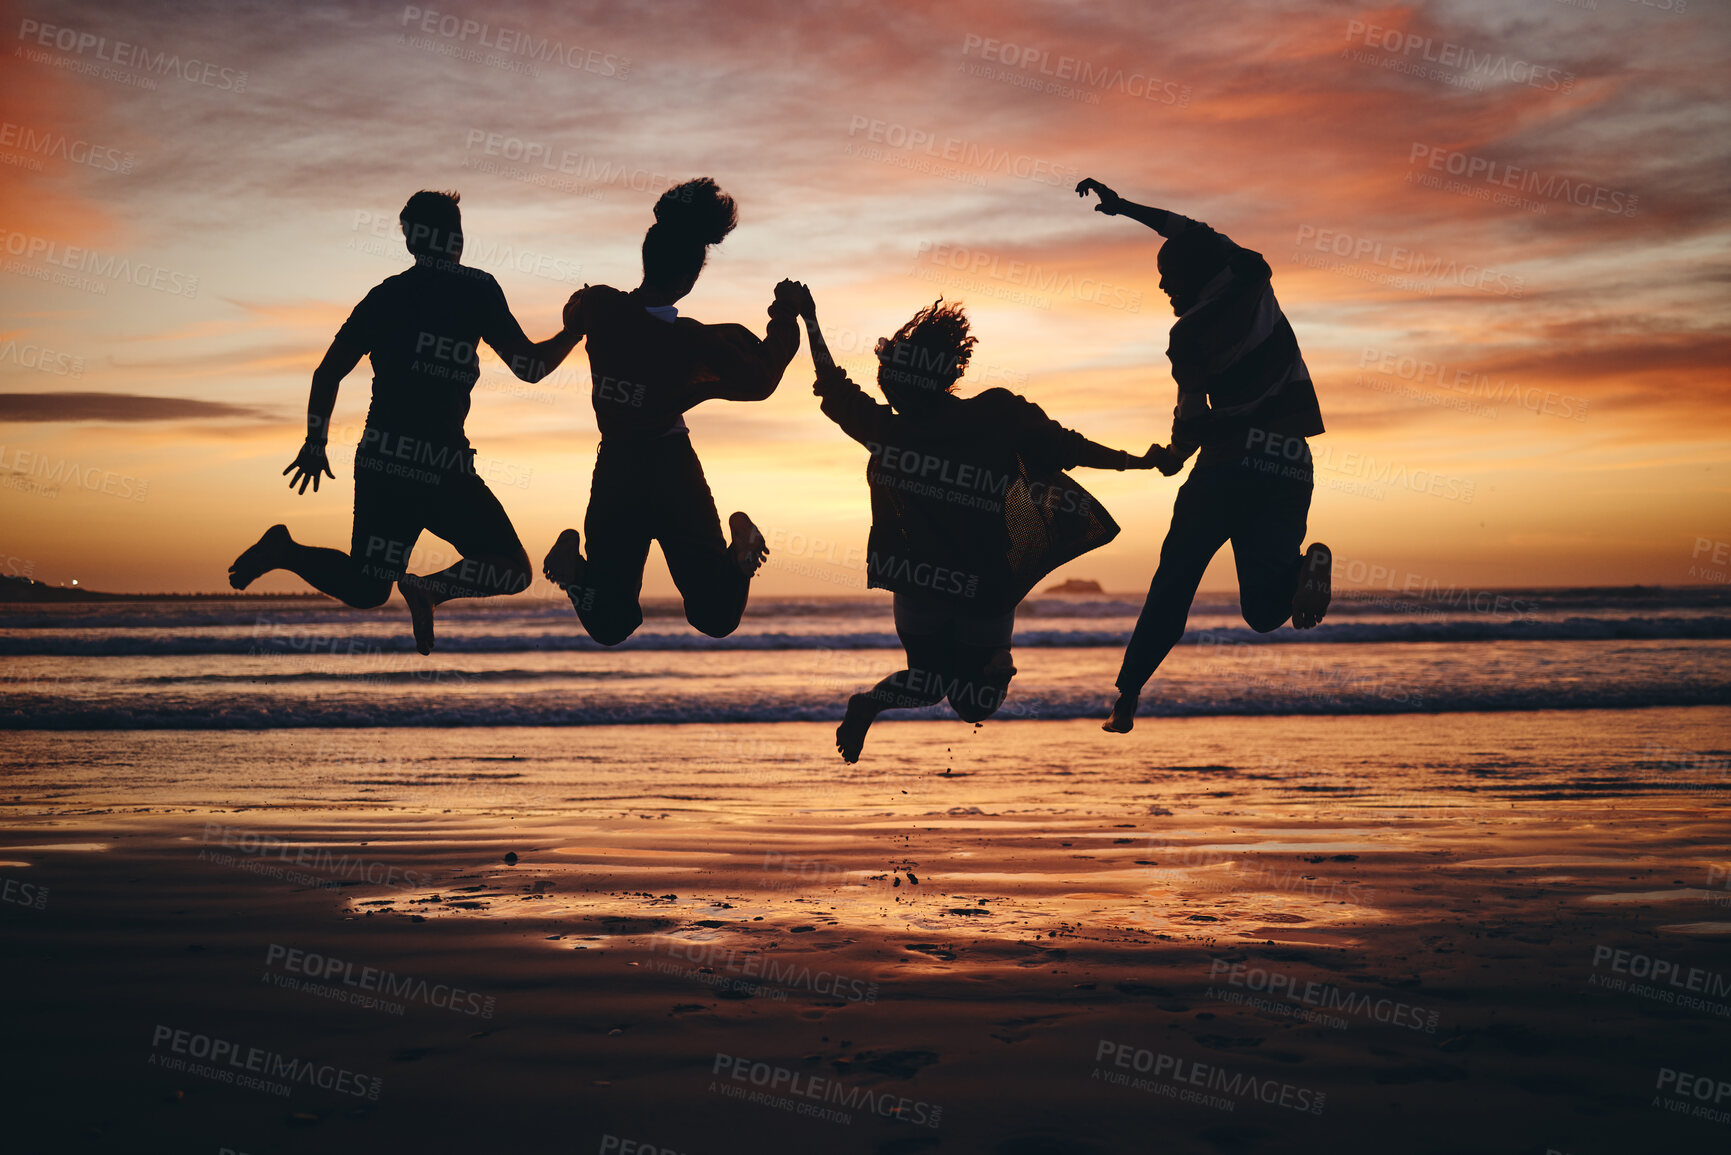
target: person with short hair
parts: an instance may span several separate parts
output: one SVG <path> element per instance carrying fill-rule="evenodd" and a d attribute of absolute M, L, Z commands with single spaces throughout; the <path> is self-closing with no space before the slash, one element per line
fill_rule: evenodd
<path fill-rule="evenodd" d="M 312 377 L 305 444 L 287 469 L 290 487 L 317 492 L 321 475 L 335 478 L 325 448 L 340 381 L 367 356 L 373 367 L 372 400 L 355 455 L 354 520 L 349 552 L 295 542 L 284 524 L 274 525 L 229 567 L 230 585 L 243 591 L 265 572 L 283 568 L 353 608 L 382 606 L 395 583 L 411 612 L 416 648 L 425 655 L 434 647 L 434 607 L 450 599 L 514 594 L 528 587 L 532 574 L 525 549 L 500 502 L 474 468 L 475 453 L 464 428 L 479 370 L 479 345 L 488 344 L 520 379 L 534 383 L 557 368 L 581 338 L 569 325 L 576 294 L 566 303 L 566 327 L 546 341 L 532 343 L 514 318 L 498 283 L 489 273 L 461 264 L 464 240 L 458 193 L 421 190 L 401 209 L 400 224 L 415 265 L 377 285 L 351 312 Z M 405 569 L 421 532 L 430 531 L 456 548 L 462 560 L 438 573 L 414 576 Z"/>
<path fill-rule="evenodd" d="M 1232 541 L 1244 619 L 1256 632 L 1271 632 L 1290 620 L 1296 629 L 1312 628 L 1323 619 L 1330 601 L 1332 553 L 1318 541 L 1301 553 L 1313 488 L 1312 461 L 1307 439 L 1325 432 L 1316 393 L 1293 332 L 1272 291 L 1270 267 L 1259 253 L 1242 248 L 1207 225 L 1172 212 L 1133 203 L 1091 177 L 1076 185 L 1078 196 L 1098 195 L 1097 213 L 1127 216 L 1166 237 L 1157 257 L 1161 286 L 1177 315 L 1167 349 L 1178 391 L 1170 447 L 1157 455 L 1157 467 L 1170 477 L 1194 454 L 1197 463 L 1179 492 L 1160 560 L 1116 680 L 1118 695 L 1104 730 L 1130 732 L 1142 689 L 1182 634 L 1202 575 L 1222 544 Z"/>

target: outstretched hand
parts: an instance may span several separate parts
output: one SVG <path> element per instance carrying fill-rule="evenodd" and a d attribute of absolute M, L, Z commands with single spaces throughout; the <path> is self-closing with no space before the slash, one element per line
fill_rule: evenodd
<path fill-rule="evenodd" d="M 1110 215 L 1119 214 L 1122 198 L 1112 190 L 1100 182 L 1092 178 L 1085 178 L 1076 185 L 1075 190 L 1078 196 L 1084 199 L 1091 190 L 1099 196 L 1100 203 L 1094 206 L 1095 211 Z"/>
<path fill-rule="evenodd" d="M 287 483 L 292 490 L 299 485 L 299 493 L 304 494 L 310 480 L 314 493 L 318 491 L 321 472 L 334 480 L 335 474 L 330 468 L 324 442 L 308 439 L 301 448 L 295 460 L 282 471 L 284 475 L 294 472 Z"/>

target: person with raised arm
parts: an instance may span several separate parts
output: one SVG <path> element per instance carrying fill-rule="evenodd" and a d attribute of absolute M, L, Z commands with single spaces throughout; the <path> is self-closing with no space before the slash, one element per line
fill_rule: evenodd
<path fill-rule="evenodd" d="M 374 608 L 387 601 L 394 581 L 410 610 L 416 647 L 424 655 L 434 647 L 434 607 L 449 599 L 513 594 L 527 588 L 532 576 L 529 559 L 505 510 L 475 469 L 475 454 L 464 428 L 479 370 L 478 347 L 486 341 L 521 380 L 536 382 L 559 366 L 580 339 L 570 326 L 577 294 L 565 305 L 566 328 L 546 341 L 531 342 L 513 317 L 500 286 L 490 274 L 460 263 L 464 243 L 458 194 L 423 190 L 410 197 L 399 218 L 414 266 L 376 286 L 351 312 L 312 377 L 305 443 L 287 469 L 290 489 L 318 491 L 321 475 L 334 478 L 326 452 L 330 423 L 341 380 L 369 355 L 373 370 L 372 400 L 355 455 L 354 521 L 349 552 L 297 543 L 283 524 L 274 525 L 229 567 L 230 585 L 243 591 L 265 572 L 283 568 L 353 608 Z M 423 530 L 447 540 L 462 560 L 438 573 L 414 576 L 405 569 Z"/>
<path fill-rule="evenodd" d="M 1316 626 L 1325 616 L 1331 596 L 1332 552 L 1319 541 L 1302 551 L 1314 481 L 1308 439 L 1324 432 L 1317 396 L 1293 332 L 1272 291 L 1270 267 L 1260 254 L 1243 248 L 1200 221 L 1127 200 L 1089 177 L 1076 185 L 1078 196 L 1098 195 L 1095 212 L 1137 220 L 1166 238 L 1157 255 L 1160 283 L 1176 315 L 1167 349 L 1177 390 L 1170 448 L 1159 453 L 1158 468 L 1170 477 L 1194 454 L 1197 461 L 1177 498 L 1158 566 L 1116 680 L 1118 695 L 1104 730 L 1121 733 L 1131 730 L 1142 689 L 1183 633 L 1193 599 L 1207 566 L 1222 545 L 1231 540 L 1244 619 L 1256 632 L 1271 632 L 1289 620 L 1299 630 Z"/>
<path fill-rule="evenodd" d="M 888 405 L 870 397 L 829 358 L 808 293 L 802 309 L 811 341 L 822 412 L 870 452 L 866 472 L 873 514 L 867 553 L 867 585 L 893 591 L 894 623 L 909 665 L 851 698 L 835 739 L 847 762 L 858 761 L 870 725 L 884 710 L 928 707 L 946 699 L 961 719 L 978 723 L 997 712 L 1015 672 L 1011 650 L 1016 606 L 1054 568 L 1112 540 L 1119 528 L 1095 499 L 1060 470 L 1077 466 L 1116 470 L 1153 468 L 1165 449 L 1157 445 L 1139 457 L 1100 445 L 1050 419 L 1037 404 L 1000 387 L 964 399 L 954 393 L 977 344 L 961 305 L 933 302 L 877 345 L 877 383 Z"/>
<path fill-rule="evenodd" d="M 666 190 L 659 199 L 642 245 L 642 282 L 628 293 L 605 285 L 584 287 L 576 311 L 576 329 L 587 338 L 592 377 L 592 400 L 601 437 L 582 534 L 564 529 L 544 560 L 543 574 L 566 591 L 587 633 L 602 645 L 618 645 L 642 624 L 641 585 L 650 543 L 658 541 L 691 626 L 712 637 L 725 637 L 738 627 L 747 603 L 750 581 L 769 553 L 762 535 L 743 511 L 730 515 L 731 542 L 723 539 L 717 510 L 685 421 L 684 413 L 706 400 L 760 401 L 772 395 L 800 344 L 796 313 L 805 288 L 790 280 L 776 286 L 763 339 L 738 324 L 705 324 L 679 315 L 677 305 L 694 287 L 711 245 L 719 244 L 737 224 L 736 203 L 709 178 L 698 178 Z"/>

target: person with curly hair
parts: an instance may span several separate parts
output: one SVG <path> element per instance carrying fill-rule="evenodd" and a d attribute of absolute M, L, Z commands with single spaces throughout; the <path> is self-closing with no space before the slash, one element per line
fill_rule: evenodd
<path fill-rule="evenodd" d="M 731 542 L 723 539 L 715 505 L 683 415 L 705 400 L 762 401 L 773 393 L 800 343 L 796 317 L 805 286 L 785 280 L 775 287 L 766 334 L 761 340 L 740 324 L 705 324 L 679 315 L 676 303 L 692 291 L 712 245 L 719 244 L 737 224 L 736 202 L 707 177 L 684 182 L 662 193 L 642 245 L 642 282 L 628 293 L 605 285 L 585 286 L 579 293 L 575 328 L 588 339 L 593 404 L 601 437 L 583 531 L 564 529 L 544 560 L 543 574 L 566 591 L 587 633 L 608 647 L 624 641 L 642 624 L 641 583 L 651 541 L 658 541 L 691 625 L 710 637 L 725 637 L 737 628 L 747 603 L 750 582 L 769 552 L 761 533 L 743 511 L 730 515 Z"/>
<path fill-rule="evenodd" d="M 848 763 L 859 760 L 869 726 L 883 710 L 928 707 L 946 699 L 961 719 L 978 723 L 998 711 L 1014 672 L 1011 649 L 1016 606 L 1052 569 L 1112 540 L 1119 528 L 1095 499 L 1061 471 L 1076 466 L 1116 470 L 1153 468 L 1162 446 L 1138 456 L 1100 445 L 1050 419 L 1036 403 L 1000 387 L 965 398 L 955 393 L 976 346 L 963 307 L 938 300 L 877 344 L 878 384 L 887 404 L 871 398 L 828 358 L 810 301 L 802 308 L 811 340 L 822 412 L 867 449 L 872 521 L 867 550 L 868 586 L 892 591 L 896 632 L 907 654 L 908 666 L 851 698 L 836 736 L 837 748 Z"/>

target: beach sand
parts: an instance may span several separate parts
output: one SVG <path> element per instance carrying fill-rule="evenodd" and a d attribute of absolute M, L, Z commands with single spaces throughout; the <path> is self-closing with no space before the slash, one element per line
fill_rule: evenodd
<path fill-rule="evenodd" d="M 856 769 L 832 758 L 829 725 L 11 734 L 1 864 L 13 1150 L 147 1152 L 993 1152 L 1709 1152 L 1729 1147 L 1731 1080 L 1731 920 L 1724 773 L 1652 766 L 1654 748 L 1724 749 L 1731 709 L 1143 720 L 1130 738 L 1108 739 L 1093 722 L 884 723 Z"/>

